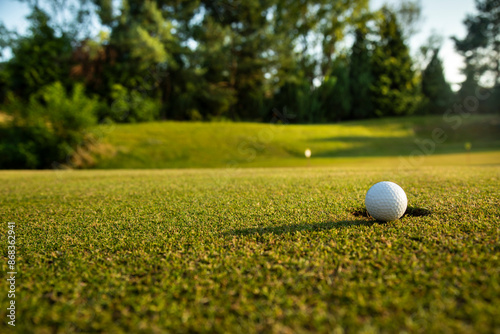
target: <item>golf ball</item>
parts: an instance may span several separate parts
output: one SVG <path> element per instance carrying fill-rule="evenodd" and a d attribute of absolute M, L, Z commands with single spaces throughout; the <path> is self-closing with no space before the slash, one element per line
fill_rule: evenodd
<path fill-rule="evenodd" d="M 407 198 L 403 189 L 395 183 L 387 181 L 383 181 L 375 184 L 368 191 L 365 198 L 365 203 L 368 213 L 374 218 L 381 221 L 391 221 L 399 219 L 405 212 L 407 208 Z"/>

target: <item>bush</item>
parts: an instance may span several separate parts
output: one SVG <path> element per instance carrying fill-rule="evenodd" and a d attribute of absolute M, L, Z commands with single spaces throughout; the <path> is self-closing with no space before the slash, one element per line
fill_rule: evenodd
<path fill-rule="evenodd" d="M 100 116 L 103 119 L 109 119 L 116 122 L 139 122 L 152 121 L 158 118 L 160 113 L 161 103 L 158 101 L 143 94 L 136 90 L 130 90 L 119 84 L 115 84 L 112 88 L 111 96 L 113 100 L 111 107 L 103 112 Z"/>
<path fill-rule="evenodd" d="M 0 137 L 7 139 L 0 143 L 0 168 L 50 168 L 54 162 L 64 162 L 69 159 L 77 146 L 84 140 L 85 132 L 96 122 L 95 113 L 97 106 L 97 100 L 88 98 L 84 93 L 83 86 L 77 84 L 73 87 L 71 95 L 68 95 L 61 83 L 57 82 L 43 88 L 38 92 L 30 97 L 29 102 L 25 103 L 10 94 L 4 110 L 14 118 L 0 127 Z"/>

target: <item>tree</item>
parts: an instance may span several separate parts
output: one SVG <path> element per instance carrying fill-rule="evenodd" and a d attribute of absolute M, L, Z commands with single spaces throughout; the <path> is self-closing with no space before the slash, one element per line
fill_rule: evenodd
<path fill-rule="evenodd" d="M 371 90 L 373 83 L 373 78 L 371 64 L 371 54 L 369 48 L 369 43 L 366 37 L 366 27 L 356 29 L 355 34 L 355 40 L 351 51 L 349 69 L 349 92 L 352 99 L 350 117 L 356 119 L 360 119 L 367 118 L 373 115 L 373 108 Z"/>
<path fill-rule="evenodd" d="M 142 121 L 156 119 L 160 116 L 161 101 L 165 107 L 170 93 L 165 87 L 165 82 L 170 72 L 179 66 L 174 53 L 178 52 L 179 46 L 173 32 L 173 24 L 165 16 L 166 11 L 160 8 L 161 4 L 157 1 L 149 1 L 130 0 L 121 2 L 121 6 L 117 3 L 103 0 L 99 1 L 94 0 L 102 24 L 108 26 L 111 30 L 109 38 L 102 39 L 98 42 L 91 40 L 85 40 L 73 55 L 81 61 L 73 70 L 77 78 L 83 79 L 89 87 L 106 101 L 108 108 L 100 117 L 118 121 Z M 92 75 L 88 75 L 89 71 L 82 71 L 82 66 L 91 70 Z"/>
<path fill-rule="evenodd" d="M 318 121 L 317 117 L 319 106 L 317 95 L 312 84 L 300 77 L 297 77 L 297 80 L 289 80 L 281 86 L 278 92 L 273 97 L 273 103 L 276 107 L 275 108 L 286 117 L 289 117 L 286 115 L 293 115 L 293 121 L 300 123 L 313 123 Z M 289 121 L 289 119 L 281 119 L 283 117 L 279 117 L 280 121 Z"/>
<path fill-rule="evenodd" d="M 350 90 L 349 73 L 349 65 L 347 61 L 344 57 L 340 57 L 334 62 L 330 77 L 326 77 L 322 85 L 318 88 L 320 96 L 320 101 L 323 112 L 326 116 L 322 119 L 318 119 L 317 121 L 339 121 L 349 119 L 350 115 L 352 99 Z"/>
<path fill-rule="evenodd" d="M 0 63 L 0 105 L 4 103 L 9 87 L 9 79 L 7 73 L 5 69 L 5 63 Z"/>
<path fill-rule="evenodd" d="M 457 51 L 464 55 L 467 63 L 473 65 L 481 76 L 487 81 L 490 81 L 491 86 L 500 84 L 500 3 L 496 0 L 476 0 L 476 7 L 479 13 L 475 16 L 469 15 L 464 22 L 467 29 L 467 35 L 461 40 L 455 37 L 453 37 Z M 485 78 L 485 76 L 490 76 L 490 78 Z"/>
<path fill-rule="evenodd" d="M 412 60 L 409 54 L 409 50 L 404 41 L 395 14 L 386 8 L 382 8 L 382 19 L 379 25 L 380 40 L 376 44 L 373 54 L 371 65 L 374 80 L 371 91 L 375 114 L 380 117 L 387 116 L 408 115 L 414 112 L 419 101 L 419 97 L 417 91 L 417 81 L 412 66 Z"/>
<path fill-rule="evenodd" d="M 349 87 L 340 87 L 349 83 L 348 72 L 345 63 L 345 59 L 340 59 L 346 52 L 339 47 L 340 42 L 344 40 L 352 25 L 357 24 L 368 13 L 368 1 L 364 0 L 350 1 L 306 1 L 280 0 L 273 17 L 274 21 L 273 31 L 282 33 L 273 47 L 273 51 L 278 57 L 273 69 L 276 74 L 270 78 L 276 82 L 275 87 L 276 93 L 272 105 L 282 108 L 286 106 L 288 110 L 297 116 L 296 121 L 301 122 L 312 122 L 335 121 L 348 117 L 344 108 L 350 105 L 349 92 Z M 338 94 L 340 90 L 345 98 L 341 100 Z M 299 105 L 304 105 L 307 109 L 303 111 Z"/>
<path fill-rule="evenodd" d="M 468 16 L 464 21 L 467 30 L 467 34 L 463 39 L 453 38 L 456 50 L 465 58 L 465 65 L 463 72 L 466 77 L 459 92 L 459 97 L 464 98 L 468 96 L 474 96 L 476 89 L 480 86 L 484 86 L 492 88 L 492 96 L 487 103 L 482 105 L 488 112 L 493 111 L 498 111 L 500 103 L 500 2 L 496 0 L 477 0 L 476 3 L 477 14 Z"/>
<path fill-rule="evenodd" d="M 17 0 L 26 4 L 32 11 L 43 11 L 50 19 L 52 28 L 58 36 L 63 34 L 73 41 L 89 38 L 93 33 L 95 15 L 96 11 L 95 3 L 102 2 L 112 2 L 112 0 Z"/>
<path fill-rule="evenodd" d="M 72 49 L 71 40 L 67 35 L 63 34 L 57 36 L 55 30 L 51 27 L 49 16 L 42 9 L 35 8 L 33 12 L 29 17 L 31 23 L 29 35 L 18 39 L 15 43 L 13 49 L 13 56 L 7 64 L 5 70 L 7 71 L 9 80 L 9 88 L 24 100 L 44 86 L 57 81 L 62 81 L 65 86 L 69 86 L 70 58 Z"/>
<path fill-rule="evenodd" d="M 404 39 L 408 40 L 414 35 L 418 32 L 418 28 L 422 20 L 422 6 L 420 0 L 400 0 L 397 5 L 390 7 L 390 10 L 395 14 L 397 19 L 400 24 L 400 29 Z"/>
<path fill-rule="evenodd" d="M 5 52 L 5 49 L 8 49 L 10 46 L 12 41 L 12 37 L 14 34 L 13 32 L 8 30 L 2 22 L 0 22 L 0 59 L 1 61 L 3 57 Z"/>
<path fill-rule="evenodd" d="M 422 78 L 421 87 L 424 98 L 422 105 L 422 112 L 428 114 L 442 114 L 449 106 L 452 101 L 453 95 L 450 86 L 446 81 L 442 64 L 442 62 L 439 58 L 439 49 L 434 49 L 430 60 L 427 66 L 422 73 Z"/>
<path fill-rule="evenodd" d="M 50 74 L 36 75 L 47 80 L 28 83 L 33 87 L 60 80 L 68 90 L 74 82 L 84 83 L 87 94 L 99 96 L 105 107 L 100 109 L 99 120 L 144 121 L 153 119 L 206 120 L 221 118 L 260 121 L 272 118 L 272 110 L 286 108 L 304 122 L 313 122 L 412 113 L 417 95 L 411 61 L 397 17 L 413 29 L 420 10 L 417 0 L 405 0 L 394 12 L 384 9 L 377 32 L 371 33 L 366 22 L 375 17 L 369 11 L 368 0 L 342 1 L 314 0 L 117 0 L 25 0 L 39 11 L 38 3 L 54 17 L 49 25 L 47 13 L 37 26 L 50 28 L 48 36 L 62 43 L 59 49 L 51 45 L 50 50 L 58 50 L 54 55 L 36 54 L 36 43 L 47 43 L 39 36 L 26 45 L 27 38 L 19 40 L 19 56 L 10 63 L 16 81 L 9 87 L 25 93 L 24 100 L 36 90 L 20 86 L 30 74 L 27 68 L 35 67 L 36 71 L 52 70 Z M 97 17 L 104 28 L 97 38 L 78 33 L 78 28 Z M 353 28 L 358 28 L 352 52 L 342 43 Z M 44 64 L 38 59 L 47 59 L 51 63 Z M 72 11 L 67 18 L 62 14 L 66 11 Z M 0 75 L 0 92 L 3 79 Z"/>
<path fill-rule="evenodd" d="M 321 42 L 322 57 L 320 63 L 320 75 L 323 76 L 329 75 L 332 70 L 336 65 L 335 60 L 340 53 L 338 49 L 338 43 L 344 39 L 349 26 L 363 19 L 368 9 L 368 1 L 364 0 L 350 1 L 335 1 L 327 0 L 321 2 L 317 24 L 317 34 Z"/>

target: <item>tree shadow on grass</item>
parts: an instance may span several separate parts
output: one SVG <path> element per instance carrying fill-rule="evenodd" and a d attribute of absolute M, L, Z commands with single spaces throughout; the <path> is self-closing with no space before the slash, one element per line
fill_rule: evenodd
<path fill-rule="evenodd" d="M 335 222 L 331 221 L 306 224 L 308 223 L 273 226 L 246 228 L 233 230 L 225 233 L 231 235 L 243 236 L 257 234 L 261 235 L 266 234 L 274 234 L 276 235 L 300 232 L 314 232 L 326 230 L 350 227 L 359 226 L 371 226 L 377 224 L 386 224 L 386 222 L 377 221 L 370 216 L 365 207 L 352 211 L 351 214 L 358 219 L 337 221 Z M 429 210 L 424 208 L 408 207 L 402 218 L 406 216 L 415 217 L 427 216 L 433 213 Z"/>

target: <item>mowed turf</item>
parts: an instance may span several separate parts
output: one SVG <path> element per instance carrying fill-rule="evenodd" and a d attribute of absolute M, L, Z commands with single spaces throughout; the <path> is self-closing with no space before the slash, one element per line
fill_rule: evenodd
<path fill-rule="evenodd" d="M 331 332 L 494 333 L 500 331 L 500 170 L 498 166 L 426 167 L 416 169 L 326 168 L 163 170 L 0 172 L 0 186 L 2 268 L 6 272 L 7 252 L 6 239 L 7 221 L 16 222 L 17 252 L 16 332 L 23 333 L 107 332 L 112 333 L 274 332 L 278 333 Z M 409 213 L 397 222 L 379 223 L 366 216 L 363 197 L 370 186 L 381 180 L 395 181 L 405 189 L 410 205 Z M 0 301 L 1 333 L 6 331 L 7 288 L 4 281 Z"/>

